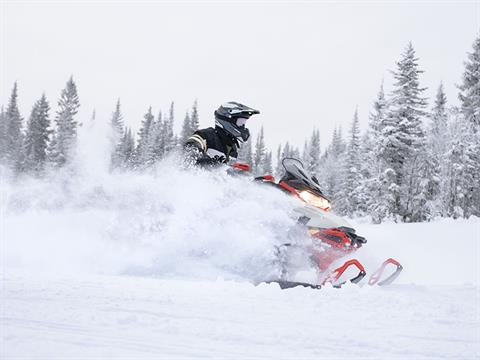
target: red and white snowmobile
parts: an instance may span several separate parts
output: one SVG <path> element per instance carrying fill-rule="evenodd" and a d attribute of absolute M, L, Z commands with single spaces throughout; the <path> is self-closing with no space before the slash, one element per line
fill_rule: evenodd
<path fill-rule="evenodd" d="M 277 248 L 278 257 L 284 266 L 280 278 L 269 281 L 278 283 L 283 289 L 298 286 L 318 288 L 327 283 L 331 283 L 334 287 L 339 287 L 347 281 L 354 283 L 360 283 L 365 277 L 367 273 L 364 267 L 358 260 L 353 258 L 346 261 L 339 267 L 334 266 L 340 259 L 350 256 L 367 242 L 365 238 L 358 235 L 349 223 L 344 219 L 330 212 L 331 203 L 321 190 L 318 180 L 307 172 L 301 161 L 293 158 L 285 158 L 282 162 L 285 173 L 281 180 L 277 183 L 272 175 L 267 175 L 255 178 L 256 180 L 275 187 L 290 195 L 297 197 L 304 205 L 295 209 L 301 229 L 307 229 L 312 241 L 307 248 L 290 243 L 283 244 Z M 298 253 L 308 256 L 310 261 L 318 268 L 318 279 L 313 282 L 300 282 L 289 279 L 289 266 L 290 258 L 298 256 Z M 400 274 L 403 269 L 402 265 L 395 259 L 389 258 L 383 262 L 379 268 L 371 274 L 368 280 L 368 285 L 387 285 L 392 283 Z M 233 164 L 234 168 L 245 171 L 249 168 L 243 164 Z M 349 275 L 354 269 L 354 276 Z"/>

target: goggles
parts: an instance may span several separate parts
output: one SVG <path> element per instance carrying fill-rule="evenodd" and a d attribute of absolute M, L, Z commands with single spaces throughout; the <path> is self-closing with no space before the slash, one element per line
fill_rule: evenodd
<path fill-rule="evenodd" d="M 237 118 L 236 121 L 236 125 L 239 127 L 245 126 L 247 119 L 248 118 Z"/>

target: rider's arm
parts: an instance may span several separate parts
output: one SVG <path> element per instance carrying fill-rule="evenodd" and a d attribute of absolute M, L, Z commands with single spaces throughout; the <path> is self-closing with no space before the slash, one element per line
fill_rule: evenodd
<path fill-rule="evenodd" d="M 184 147 L 187 157 L 193 164 L 202 165 L 212 165 L 216 164 L 216 161 L 207 155 L 207 142 L 206 140 L 199 131 L 197 131 L 185 141 Z"/>

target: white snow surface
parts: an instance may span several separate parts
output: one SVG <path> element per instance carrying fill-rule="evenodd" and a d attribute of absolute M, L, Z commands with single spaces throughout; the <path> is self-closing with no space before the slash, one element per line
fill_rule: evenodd
<path fill-rule="evenodd" d="M 339 289 L 326 286 L 319 290 L 300 288 L 281 290 L 278 285 L 260 283 L 278 272 L 274 260 L 274 245 L 282 242 L 287 231 L 296 222 L 292 210 L 299 203 L 279 192 L 253 183 L 249 179 L 228 177 L 223 171 L 182 170 L 175 158 L 168 159 L 143 175 L 130 173 L 110 174 L 106 169 L 106 159 L 97 159 L 90 154 L 87 162 L 75 164 L 77 172 L 67 169 L 43 179 L 18 179 L 1 184 L 1 265 L 2 269 L 0 359 L 179 359 L 202 358 L 230 359 L 477 359 L 480 353 L 479 236 L 480 219 L 438 221 L 420 224 L 355 224 L 358 233 L 368 238 L 368 243 L 355 255 L 371 270 L 389 256 L 398 259 L 406 268 L 396 283 L 385 288 L 348 284 Z"/>

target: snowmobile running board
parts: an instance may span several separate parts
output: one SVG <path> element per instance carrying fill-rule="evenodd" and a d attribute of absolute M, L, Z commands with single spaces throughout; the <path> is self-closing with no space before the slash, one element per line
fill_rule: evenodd
<path fill-rule="evenodd" d="M 280 287 L 282 289 L 287 289 L 299 286 L 306 287 L 314 289 L 321 289 L 321 285 L 316 285 L 308 283 L 291 281 L 275 280 L 274 281 L 270 281 L 266 282 L 268 284 L 273 283 L 277 283 Z"/>

